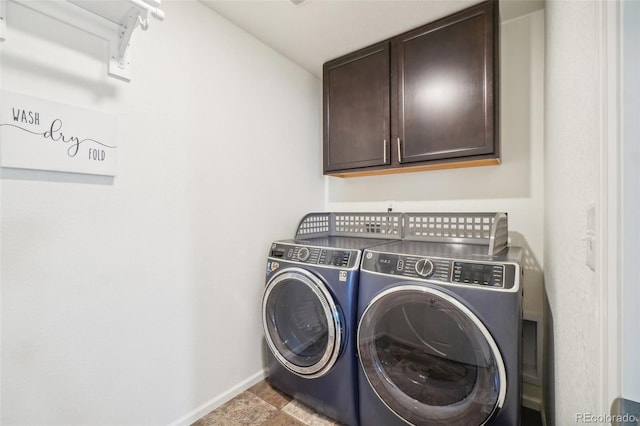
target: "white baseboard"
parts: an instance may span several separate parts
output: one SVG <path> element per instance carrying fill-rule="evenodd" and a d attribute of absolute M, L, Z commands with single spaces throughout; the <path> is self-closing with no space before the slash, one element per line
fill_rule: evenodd
<path fill-rule="evenodd" d="M 169 424 L 169 426 L 188 426 L 192 424 L 209 413 L 259 382 L 266 377 L 266 370 L 263 369 L 237 384 L 230 389 L 218 395 L 196 408 L 192 411 Z"/>

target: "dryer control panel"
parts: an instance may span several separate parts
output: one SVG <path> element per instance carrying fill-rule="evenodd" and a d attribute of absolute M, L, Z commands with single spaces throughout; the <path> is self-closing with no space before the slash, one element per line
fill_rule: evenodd
<path fill-rule="evenodd" d="M 390 275 L 437 281 L 454 284 L 474 285 L 505 289 L 513 287 L 515 276 L 515 265 L 471 260 L 460 260 L 391 253 L 385 253 L 369 251 L 365 251 L 361 270 Z"/>
<path fill-rule="evenodd" d="M 274 243 L 270 250 L 269 257 L 272 258 L 307 264 L 321 265 L 342 268 L 352 268 L 357 266 L 358 257 L 358 251 L 324 247 L 306 246 L 284 243 Z"/>

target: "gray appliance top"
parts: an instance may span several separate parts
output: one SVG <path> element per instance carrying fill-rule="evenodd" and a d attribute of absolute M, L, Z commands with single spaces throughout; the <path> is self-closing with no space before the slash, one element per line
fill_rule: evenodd
<path fill-rule="evenodd" d="M 388 253 L 452 259 L 503 262 L 522 263 L 523 253 L 522 247 L 508 246 L 498 253 L 494 255 L 488 255 L 486 247 L 472 244 L 463 244 L 441 243 L 414 241 L 404 241 L 388 242 L 387 240 L 387 244 L 371 248 L 372 251 Z"/>

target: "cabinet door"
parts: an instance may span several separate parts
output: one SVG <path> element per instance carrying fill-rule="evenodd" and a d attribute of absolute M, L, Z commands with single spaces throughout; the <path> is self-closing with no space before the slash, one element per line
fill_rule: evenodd
<path fill-rule="evenodd" d="M 394 150 L 399 156 L 398 162 L 403 164 L 435 160 L 498 156 L 498 101 L 497 90 L 498 30 L 497 2 L 490 1 L 404 34 L 392 40 L 397 77 L 393 95 L 392 116 L 397 118 L 392 132 L 399 137 L 394 140 Z"/>
<path fill-rule="evenodd" d="M 324 162 L 324 172 L 385 165 L 389 164 L 390 118 L 389 105 L 390 87 L 389 76 L 389 43 L 382 43 L 354 53 L 325 64 L 323 68 L 324 124 L 323 134 Z"/>

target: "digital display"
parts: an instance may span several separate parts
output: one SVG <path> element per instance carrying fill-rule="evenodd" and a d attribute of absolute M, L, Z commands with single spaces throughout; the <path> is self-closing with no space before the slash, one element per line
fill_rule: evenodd
<path fill-rule="evenodd" d="M 331 252 L 331 250 L 328 254 L 330 259 L 330 264 L 335 265 L 342 265 L 342 261 L 344 253 L 342 252 L 337 251 Z"/>
<path fill-rule="evenodd" d="M 503 276 L 503 267 L 499 265 L 472 263 L 454 262 L 452 281 L 460 283 L 478 284 L 496 286 L 502 286 Z"/>
<path fill-rule="evenodd" d="M 350 251 L 330 250 L 322 250 L 320 257 L 320 264 L 337 266 L 344 267 L 348 266 L 350 255 Z"/>

